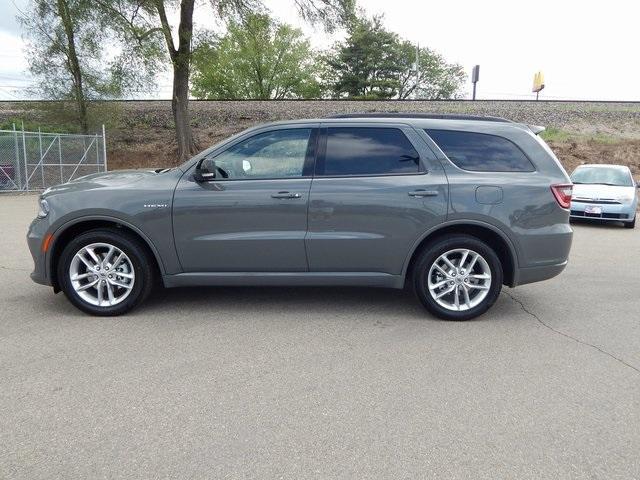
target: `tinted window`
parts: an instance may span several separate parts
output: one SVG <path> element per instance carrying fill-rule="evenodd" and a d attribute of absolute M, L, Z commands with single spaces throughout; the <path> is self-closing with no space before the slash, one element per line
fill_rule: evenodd
<path fill-rule="evenodd" d="M 303 171 L 309 140 L 311 133 L 311 129 L 291 129 L 287 130 L 277 130 L 256 135 L 233 146 L 215 157 L 216 167 L 223 170 L 227 174 L 229 179 L 253 179 L 299 177 L 303 176 Z"/>
<path fill-rule="evenodd" d="M 535 171 L 533 165 L 520 149 L 514 143 L 507 139 L 499 136 L 469 132 L 442 130 L 425 130 L 452 162 L 462 169 L 474 171 L 516 172 L 520 171 L 525 172 Z"/>
<path fill-rule="evenodd" d="M 420 169 L 419 155 L 401 130 L 392 128 L 345 127 L 347 128 L 327 128 L 326 152 L 323 162 L 319 161 L 319 175 L 373 175 L 418 173 Z"/>

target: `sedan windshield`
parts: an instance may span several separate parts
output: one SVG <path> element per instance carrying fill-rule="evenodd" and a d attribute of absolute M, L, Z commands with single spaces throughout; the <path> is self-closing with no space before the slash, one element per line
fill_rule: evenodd
<path fill-rule="evenodd" d="M 600 184 L 618 186 L 633 186 L 630 175 L 626 171 L 616 168 L 588 167 L 580 167 L 573 172 L 571 179 L 574 184 Z"/>

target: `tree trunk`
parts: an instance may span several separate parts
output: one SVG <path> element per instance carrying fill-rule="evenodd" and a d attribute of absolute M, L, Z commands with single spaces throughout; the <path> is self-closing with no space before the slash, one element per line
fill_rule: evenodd
<path fill-rule="evenodd" d="M 192 136 L 189 111 L 188 107 L 189 95 L 189 66 L 182 63 L 174 63 L 173 74 L 173 84 L 172 107 L 173 116 L 175 124 L 179 161 L 182 162 L 186 160 L 193 154 L 197 152 L 197 148 Z"/>
<path fill-rule="evenodd" d="M 57 0 L 58 13 L 61 18 L 67 41 L 67 47 L 68 65 L 73 78 L 73 94 L 78 112 L 78 118 L 82 132 L 88 134 L 88 126 L 87 103 L 83 85 L 82 71 L 81 70 L 75 46 L 75 35 L 73 21 L 66 0 Z"/>
<path fill-rule="evenodd" d="M 193 31 L 193 16 L 195 0 L 180 0 L 180 22 L 178 28 L 178 43 L 176 47 L 166 13 L 165 6 L 165 0 L 154 0 L 162 25 L 162 29 L 173 68 L 172 110 L 175 126 L 178 151 L 178 158 L 180 162 L 187 160 L 192 154 L 197 153 L 197 147 L 192 135 L 188 105 L 189 101 L 189 83 L 191 54 L 191 42 Z"/>

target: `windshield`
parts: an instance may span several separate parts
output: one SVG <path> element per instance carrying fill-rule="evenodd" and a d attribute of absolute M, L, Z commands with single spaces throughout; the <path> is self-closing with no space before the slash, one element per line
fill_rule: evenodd
<path fill-rule="evenodd" d="M 624 170 L 617 168 L 587 167 L 580 167 L 573 172 L 571 179 L 574 184 L 600 184 L 618 186 L 633 186 L 633 184 L 629 173 Z"/>

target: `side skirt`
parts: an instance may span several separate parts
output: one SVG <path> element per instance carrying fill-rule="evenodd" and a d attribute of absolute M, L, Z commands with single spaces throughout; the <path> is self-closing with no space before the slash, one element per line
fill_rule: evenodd
<path fill-rule="evenodd" d="M 207 286 L 360 286 L 402 289 L 404 285 L 404 277 L 400 275 L 394 275 L 376 272 L 293 272 L 289 273 L 273 272 L 196 272 L 192 273 L 183 273 L 163 276 L 164 287 Z"/>

